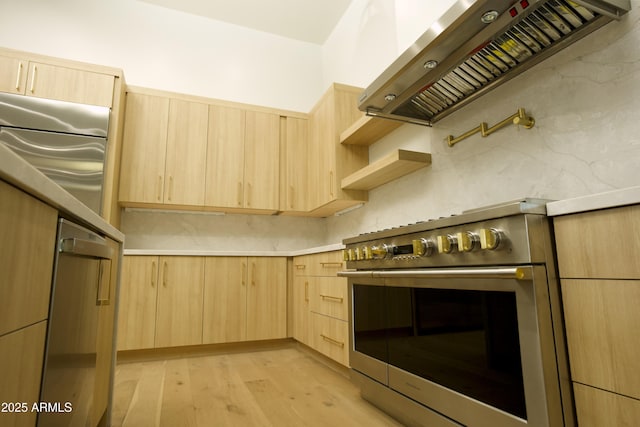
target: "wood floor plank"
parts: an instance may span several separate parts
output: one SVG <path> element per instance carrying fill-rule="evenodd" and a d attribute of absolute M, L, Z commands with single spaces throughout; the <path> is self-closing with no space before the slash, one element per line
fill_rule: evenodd
<path fill-rule="evenodd" d="M 260 421 L 266 418 L 254 400 L 251 394 L 235 371 L 230 366 L 228 357 L 224 356 L 217 357 L 202 357 L 190 359 L 190 366 L 191 384 L 196 414 L 196 421 L 199 426 L 238 426 L 265 425 Z"/>
<path fill-rule="evenodd" d="M 132 364 L 129 370 L 133 378 L 123 381 L 120 377 L 120 369 L 117 370 L 116 381 L 116 390 L 122 390 L 121 394 L 131 393 L 131 383 L 135 380 L 135 387 L 128 400 L 128 405 L 120 405 L 120 399 L 115 399 L 114 404 L 115 408 L 127 406 L 121 418 L 115 413 L 113 417 L 113 425 L 118 426 L 117 420 L 121 419 L 121 425 L 124 427 L 132 427 L 136 426 L 145 427 L 158 427 L 160 424 L 160 412 L 162 400 L 166 369 L 166 361 L 158 362 L 147 362 L 139 364 Z"/>
<path fill-rule="evenodd" d="M 338 426 L 397 427 L 402 425 L 362 399 L 358 390 L 343 373 L 333 370 L 305 352 L 291 346 L 261 351 L 193 357 L 152 362 L 125 363 L 117 366 L 112 419 L 114 427 L 161 427 L 258 426 L 262 427 L 299 426 L 319 427 Z"/>

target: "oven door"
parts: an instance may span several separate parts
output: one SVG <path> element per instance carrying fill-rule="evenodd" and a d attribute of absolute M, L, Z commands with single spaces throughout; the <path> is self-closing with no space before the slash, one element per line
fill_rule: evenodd
<path fill-rule="evenodd" d="M 404 395 L 463 424 L 471 426 L 540 426 L 563 425 L 557 365 L 551 319 L 547 276 L 544 266 L 456 269 L 435 269 L 345 272 L 340 274 L 349 278 L 351 319 L 350 363 L 352 368 Z"/>

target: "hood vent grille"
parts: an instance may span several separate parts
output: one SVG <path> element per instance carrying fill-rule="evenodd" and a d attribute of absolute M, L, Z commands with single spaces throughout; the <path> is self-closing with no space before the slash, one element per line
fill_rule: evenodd
<path fill-rule="evenodd" d="M 549 56 L 565 46 L 598 28 L 613 19 L 572 0 L 551 0 L 533 5 L 534 1 L 520 1 L 505 11 L 499 20 L 488 26 L 501 25 L 501 32 L 487 37 L 482 31 L 469 39 L 461 49 L 474 42 L 480 42 L 474 50 L 467 49 L 462 61 L 458 61 L 448 70 L 441 70 L 449 58 L 437 61 L 440 65 L 429 71 L 426 62 L 433 68 L 434 60 L 428 60 L 430 51 L 437 51 L 428 46 L 414 60 L 424 61 L 423 76 L 416 82 L 403 81 L 386 83 L 378 91 L 378 97 L 386 97 L 386 105 L 380 106 L 371 105 L 369 101 L 377 101 L 367 96 L 368 88 L 361 98 L 360 108 L 370 115 L 384 117 L 428 125 L 440 119 Z M 407 87 L 404 94 L 379 92 Z M 500 24 L 500 21 L 510 20 L 508 25 Z"/>

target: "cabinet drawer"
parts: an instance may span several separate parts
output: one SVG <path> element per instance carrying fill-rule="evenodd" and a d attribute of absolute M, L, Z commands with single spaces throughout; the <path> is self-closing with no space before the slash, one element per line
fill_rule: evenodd
<path fill-rule="evenodd" d="M 0 239 L 3 243 L 0 250 L 0 335 L 10 332 L 45 319 L 48 315 L 56 234 L 57 211 L 49 206 L 0 180 Z"/>
<path fill-rule="evenodd" d="M 335 277 L 338 271 L 342 271 L 345 267 L 341 250 L 301 256 L 294 258 L 294 274 L 297 276 L 314 276 Z"/>
<path fill-rule="evenodd" d="M 560 278 L 640 279 L 640 220 L 640 206 L 628 206 L 624 207 L 564 216 L 554 218 L 555 234 Z"/>
<path fill-rule="evenodd" d="M 640 401 L 580 384 L 574 383 L 574 390 L 576 405 L 577 419 L 580 427 L 607 427 L 636 426 L 640 417 Z"/>
<path fill-rule="evenodd" d="M 342 320 L 346 321 L 348 319 L 347 292 L 348 287 L 346 279 L 337 277 L 318 277 L 310 283 L 310 311 L 317 313 L 322 314 Z"/>
<path fill-rule="evenodd" d="M 640 362 L 638 358 L 640 351 L 640 281 L 630 280 L 577 280 L 563 279 L 561 283 L 572 380 L 635 398 L 640 400 Z"/>
<path fill-rule="evenodd" d="M 344 321 L 336 319 L 315 313 L 311 313 L 311 346 L 321 353 L 345 366 L 349 366 L 348 353 L 348 323 Z"/>
<path fill-rule="evenodd" d="M 37 412 L 31 412 L 31 405 L 39 399 L 47 324 L 46 320 L 26 328 L 0 337 L 0 380 L 0 402 L 9 403 L 26 402 L 29 406 L 27 412 L 0 412 L 0 425 L 7 426 L 35 426 Z"/>

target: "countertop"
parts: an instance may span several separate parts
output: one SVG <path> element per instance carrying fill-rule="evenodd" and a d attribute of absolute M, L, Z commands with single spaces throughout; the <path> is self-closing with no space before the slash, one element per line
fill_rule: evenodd
<path fill-rule="evenodd" d="M 640 186 L 637 186 L 628 188 L 568 199 L 547 203 L 547 216 L 557 216 L 610 208 L 636 204 L 640 203 Z"/>
<path fill-rule="evenodd" d="M 148 255 L 171 256 L 242 256 L 277 257 L 291 257 L 340 250 L 346 247 L 342 244 L 328 245 L 293 251 L 225 251 L 215 250 L 210 251 L 204 250 L 182 250 L 160 249 L 124 249 L 124 255 Z"/>
<path fill-rule="evenodd" d="M 0 143 L 0 178 L 57 209 L 69 218 L 104 234 L 119 242 L 124 242 L 124 234 L 107 222 L 102 218 L 27 162 L 3 144 Z"/>

